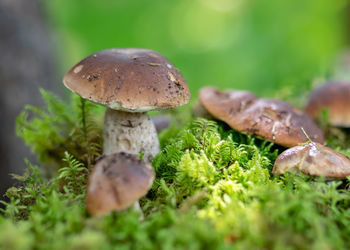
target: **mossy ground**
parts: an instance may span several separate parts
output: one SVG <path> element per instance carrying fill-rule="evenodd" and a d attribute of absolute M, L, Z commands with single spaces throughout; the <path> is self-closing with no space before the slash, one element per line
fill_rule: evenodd
<path fill-rule="evenodd" d="M 140 214 L 132 209 L 120 213 L 114 212 L 98 219 L 88 215 L 85 208 L 85 189 L 88 174 L 94 163 L 94 159 L 101 154 L 101 109 L 74 96 L 72 104 L 65 104 L 52 94 L 41 91 L 47 104 L 47 109 L 29 107 L 18 117 L 17 132 L 38 156 L 43 165 L 56 169 L 51 178 L 44 178 L 40 169 L 28 163 L 27 172 L 22 176 L 14 176 L 20 183 L 6 192 L 9 200 L 0 217 L 0 249 L 7 249 L 339 249 L 350 248 L 350 197 L 348 189 L 348 180 L 336 181 L 290 174 L 283 177 L 271 175 L 271 170 L 275 159 L 283 149 L 271 143 L 238 133 L 221 122 L 191 117 L 189 108 L 181 109 L 181 115 L 173 114 L 178 123 L 160 134 L 162 152 L 154 159 L 153 166 L 156 172 L 156 179 L 150 193 L 140 201 L 145 218 L 140 220 Z M 337 146 L 337 150 L 349 155 L 346 145 L 346 132 L 340 131 L 342 140 L 336 138 L 328 141 L 330 145 Z M 29 113 L 33 113 L 30 120 Z"/>

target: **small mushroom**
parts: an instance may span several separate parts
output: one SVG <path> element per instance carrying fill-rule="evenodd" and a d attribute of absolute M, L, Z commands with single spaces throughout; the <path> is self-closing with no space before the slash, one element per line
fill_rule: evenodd
<path fill-rule="evenodd" d="M 103 157 L 98 161 L 89 177 L 86 196 L 86 204 L 88 212 L 93 215 L 98 216 L 104 215 L 114 210 L 120 211 L 128 207 L 138 201 L 138 199 L 145 195 L 151 186 L 154 179 L 154 172 L 151 166 L 143 162 L 136 156 L 122 152 L 113 154 Z"/>
<path fill-rule="evenodd" d="M 305 109 L 308 114 L 315 119 L 321 119 L 322 110 L 328 110 L 328 121 L 331 125 L 335 126 L 344 127 L 350 127 L 350 84 L 346 82 L 330 82 L 314 90 L 311 94 L 308 101 L 307 105 Z"/>
<path fill-rule="evenodd" d="M 330 148 L 315 142 L 311 142 L 305 145 L 292 147 L 281 153 L 276 160 L 272 171 L 274 174 L 278 174 L 282 175 L 288 171 L 301 172 L 307 175 L 313 176 L 333 178 L 345 178 L 350 175 L 350 159 L 342 154 L 335 151 Z"/>
<path fill-rule="evenodd" d="M 155 155 L 160 151 L 158 138 L 155 128 L 146 111 L 167 109 L 188 103 L 190 96 L 190 92 L 184 79 L 176 68 L 160 54 L 151 50 L 141 49 L 108 49 L 96 53 L 85 58 L 70 69 L 65 75 L 63 81 L 64 85 L 73 92 L 88 100 L 107 107 L 104 124 L 103 135 L 103 151 L 105 155 L 117 152 L 126 152 L 134 154 L 144 153 L 145 160 L 151 162 Z"/>
<path fill-rule="evenodd" d="M 324 140 L 323 132 L 306 113 L 280 100 L 274 99 L 258 98 L 252 93 L 245 91 L 227 91 L 223 92 L 211 87 L 205 87 L 200 90 L 199 95 L 200 103 L 216 118 L 225 122 L 234 129 L 240 132 L 259 136 L 283 146 L 290 147 L 295 146 L 309 140 L 301 130 L 302 126 L 312 140 L 323 144 Z"/>

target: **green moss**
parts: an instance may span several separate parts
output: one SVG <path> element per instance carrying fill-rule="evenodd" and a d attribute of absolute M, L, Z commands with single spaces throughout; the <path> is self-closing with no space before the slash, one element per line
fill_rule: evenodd
<path fill-rule="evenodd" d="M 101 129 L 102 125 L 101 112 L 101 108 L 86 101 L 74 94 L 70 104 L 66 104 L 56 96 L 42 89 L 40 91 L 46 104 L 46 108 L 40 108 L 27 105 L 17 118 L 16 125 L 16 132 L 38 157 L 41 162 L 54 164 L 60 166 L 65 151 L 67 151 L 82 162 L 91 165 L 94 163 L 94 158 L 98 156 L 101 152 Z"/>
<path fill-rule="evenodd" d="M 150 193 L 139 201 L 146 218 L 140 222 L 139 213 L 130 209 L 120 213 L 113 212 L 101 218 L 93 218 L 88 215 L 85 208 L 85 188 L 89 171 L 94 161 L 94 156 L 99 156 L 101 145 L 99 123 L 91 117 L 96 109 L 92 104 L 82 104 L 79 99 L 72 106 L 59 102 L 62 108 L 49 109 L 38 111 L 31 120 L 25 119 L 27 113 L 22 113 L 18 121 L 17 130 L 22 138 L 28 143 L 44 162 L 54 159 L 59 169 L 50 179 L 41 177 L 39 168 L 28 163 L 27 172 L 22 176 L 14 176 L 21 184 L 8 190 L 7 195 L 9 200 L 0 217 L 0 248 L 5 249 L 128 249 L 301 249 L 349 248 L 350 222 L 350 197 L 347 189 L 348 181 L 331 181 L 290 174 L 283 177 L 273 176 L 271 170 L 275 159 L 282 149 L 271 143 L 238 133 L 220 122 L 203 119 L 194 119 L 176 126 L 172 126 L 160 135 L 162 150 L 156 157 L 153 163 L 156 174 L 156 179 Z M 76 110 L 76 120 L 69 117 L 52 115 L 69 110 Z M 51 157 L 47 150 L 49 146 L 61 156 L 60 160 Z M 347 146 L 341 145 L 338 150 L 347 151 Z M 41 129 L 50 129 L 52 136 Z M 93 142 L 91 149 L 86 148 Z M 80 142 L 77 148 L 75 140 Z M 57 98 L 50 94 L 50 98 Z"/>

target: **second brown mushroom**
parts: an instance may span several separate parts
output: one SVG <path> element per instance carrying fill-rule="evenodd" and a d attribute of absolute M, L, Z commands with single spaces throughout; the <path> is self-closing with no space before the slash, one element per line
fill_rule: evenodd
<path fill-rule="evenodd" d="M 309 141 L 301 129 L 302 127 L 314 142 L 324 143 L 324 136 L 322 131 L 315 123 L 307 113 L 280 100 L 275 99 L 259 98 L 247 91 L 220 91 L 212 87 L 205 87 L 200 90 L 199 95 L 199 101 L 210 114 L 216 118 L 223 121 L 237 131 L 244 133 L 258 136 L 286 147 L 292 147 L 304 142 Z"/>

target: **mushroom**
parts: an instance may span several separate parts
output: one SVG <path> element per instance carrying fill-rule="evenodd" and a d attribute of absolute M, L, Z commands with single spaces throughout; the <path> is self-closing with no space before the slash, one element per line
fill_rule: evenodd
<path fill-rule="evenodd" d="M 328 121 L 331 125 L 335 126 L 344 127 L 350 127 L 350 84 L 346 82 L 330 82 L 314 90 L 311 94 L 308 101 L 307 105 L 305 109 L 308 114 L 315 119 L 319 119 L 323 110 L 328 110 Z"/>
<path fill-rule="evenodd" d="M 211 87 L 205 87 L 200 90 L 199 95 L 200 102 L 211 115 L 225 122 L 234 129 L 240 132 L 259 136 L 263 138 L 286 147 L 292 147 L 309 140 L 301 130 L 302 126 L 313 141 L 324 143 L 324 137 L 322 131 L 306 113 L 280 100 L 263 98 L 259 99 L 252 93 L 245 91 L 227 91 L 223 92 Z"/>
<path fill-rule="evenodd" d="M 272 172 L 275 174 L 279 174 L 283 175 L 287 171 L 301 172 L 308 175 L 321 177 L 338 178 L 345 178 L 350 175 L 350 159 L 342 154 L 335 151 L 330 148 L 315 142 L 311 142 L 305 145 L 292 147 L 281 153 L 276 160 Z"/>
<path fill-rule="evenodd" d="M 103 135 L 103 151 L 105 155 L 117 152 L 126 152 L 134 154 L 144 153 L 144 157 L 149 163 L 160 150 L 158 138 L 155 128 L 146 111 L 167 109 L 188 103 L 190 97 L 190 93 L 184 79 L 173 65 L 158 53 L 151 50 L 141 49 L 109 49 L 98 52 L 87 57 L 72 67 L 65 75 L 63 81 L 64 85 L 73 92 L 88 100 L 107 107 L 104 124 Z"/>
<path fill-rule="evenodd" d="M 151 166 L 143 162 L 137 157 L 133 155 L 121 152 L 102 157 L 96 164 L 92 172 L 89 177 L 86 196 L 86 204 L 88 212 L 93 215 L 98 216 L 104 215 L 113 210 L 120 211 L 128 207 L 138 201 L 138 199 L 145 195 L 151 186 L 154 179 L 154 172 Z"/>

